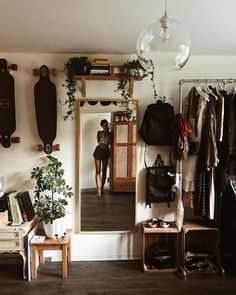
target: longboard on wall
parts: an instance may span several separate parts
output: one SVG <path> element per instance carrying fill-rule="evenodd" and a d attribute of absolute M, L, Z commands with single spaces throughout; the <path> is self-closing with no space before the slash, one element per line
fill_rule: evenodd
<path fill-rule="evenodd" d="M 1 142 L 3 147 L 8 148 L 11 146 L 11 136 L 16 129 L 15 106 L 15 96 L 14 83 L 14 79 L 10 73 L 9 74 L 8 68 L 11 68 L 13 70 L 17 70 L 17 65 L 12 65 L 8 67 L 7 60 L 5 59 L 0 59 L 0 130 Z"/>
<path fill-rule="evenodd" d="M 35 84 L 34 88 L 35 106 L 36 118 L 38 133 L 43 143 L 44 152 L 49 155 L 52 151 L 52 147 L 53 143 L 56 137 L 57 125 L 57 104 L 56 87 L 54 83 L 50 80 L 48 67 L 46 65 L 42 65 L 39 70 L 39 81 Z"/>

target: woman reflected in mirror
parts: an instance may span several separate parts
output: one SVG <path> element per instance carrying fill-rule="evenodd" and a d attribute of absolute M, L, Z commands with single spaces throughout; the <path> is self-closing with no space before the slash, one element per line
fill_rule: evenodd
<path fill-rule="evenodd" d="M 101 120 L 100 125 L 103 129 L 97 132 L 97 140 L 98 144 L 93 154 L 94 159 L 95 163 L 95 176 L 97 191 L 97 196 L 102 198 L 103 194 L 104 186 L 106 181 L 107 175 L 107 169 L 109 161 L 110 155 L 110 145 L 112 141 L 112 133 L 110 130 L 108 122 L 106 119 L 102 119 L 104 120 Z"/>

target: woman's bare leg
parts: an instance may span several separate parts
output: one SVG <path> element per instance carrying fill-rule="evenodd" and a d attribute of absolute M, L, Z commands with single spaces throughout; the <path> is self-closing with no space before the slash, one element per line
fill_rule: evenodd
<path fill-rule="evenodd" d="M 97 196 L 101 196 L 101 175 L 100 177 L 101 171 L 101 162 L 100 160 L 96 160 L 95 158 L 95 176 L 97 191 Z"/>
<path fill-rule="evenodd" d="M 107 169 L 109 160 L 103 160 L 102 163 L 102 174 L 101 189 L 101 194 L 103 194 L 103 189 L 106 181 L 107 173 Z"/>

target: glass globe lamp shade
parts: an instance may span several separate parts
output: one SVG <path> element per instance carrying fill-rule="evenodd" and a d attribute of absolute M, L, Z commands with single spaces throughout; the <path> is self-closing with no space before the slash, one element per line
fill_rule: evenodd
<path fill-rule="evenodd" d="M 186 28 L 179 22 L 175 20 L 170 18 L 165 14 L 161 19 L 153 22 L 146 26 L 141 33 L 138 38 L 137 43 L 137 56 L 140 62 L 145 69 L 150 70 L 154 67 L 168 67 L 177 69 L 181 69 L 187 62 L 189 58 L 191 49 L 191 41 L 190 36 Z"/>

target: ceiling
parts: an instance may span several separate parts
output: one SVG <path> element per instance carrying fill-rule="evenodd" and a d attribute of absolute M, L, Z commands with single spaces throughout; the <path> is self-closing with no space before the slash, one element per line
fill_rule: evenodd
<path fill-rule="evenodd" d="M 5 52 L 71 53 L 88 53 L 125 54 L 136 53 L 136 40 L 143 27 L 152 21 L 162 16 L 164 11 L 164 0 L 0 0 L 0 51 Z M 236 55 L 236 0 L 168 0 L 168 16 L 180 21 L 187 26 L 190 32 L 192 41 L 192 54 L 199 55 Z"/>

